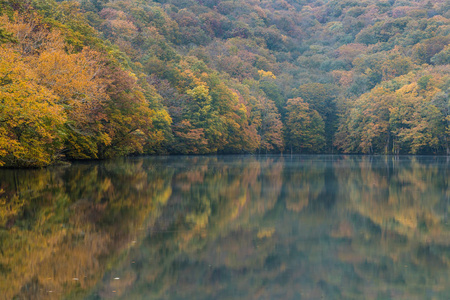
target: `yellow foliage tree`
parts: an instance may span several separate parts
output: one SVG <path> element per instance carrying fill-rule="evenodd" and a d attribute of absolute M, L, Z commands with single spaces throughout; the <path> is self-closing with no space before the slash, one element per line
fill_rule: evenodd
<path fill-rule="evenodd" d="M 258 73 L 261 79 L 264 78 L 269 78 L 276 79 L 276 76 L 270 71 L 258 70 Z"/>
<path fill-rule="evenodd" d="M 97 144 L 109 145 L 111 142 L 111 138 L 104 130 L 102 123 L 107 117 L 104 112 L 104 104 L 109 98 L 106 92 L 106 80 L 98 76 L 101 70 L 102 66 L 99 62 L 101 59 L 100 54 L 87 48 L 79 53 L 65 53 L 62 39 L 59 44 L 45 50 L 35 59 L 34 66 L 39 78 L 38 82 L 52 90 L 60 97 L 60 104 L 65 107 L 69 121 L 67 123 L 69 137 L 68 142 L 68 156 L 75 158 L 97 158 Z"/>
<path fill-rule="evenodd" d="M 63 135 L 62 127 L 66 119 L 62 106 L 57 103 L 59 98 L 47 88 L 36 83 L 37 76 L 25 63 L 23 58 L 17 53 L 11 49 L 0 47 L 0 165 L 33 166 L 43 166 L 51 163 L 57 159 L 62 146 Z"/>

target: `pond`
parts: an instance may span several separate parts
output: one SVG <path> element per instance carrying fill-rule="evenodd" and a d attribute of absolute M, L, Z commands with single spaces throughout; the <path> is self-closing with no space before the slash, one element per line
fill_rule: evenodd
<path fill-rule="evenodd" d="M 127 158 L 109 161 L 74 163 L 70 166 L 31 170 L 0 169 L 0 299 L 447 299 L 450 294 L 450 160 L 446 157 L 336 156 L 308 156 L 296 155 L 250 156 L 184 156 Z"/>

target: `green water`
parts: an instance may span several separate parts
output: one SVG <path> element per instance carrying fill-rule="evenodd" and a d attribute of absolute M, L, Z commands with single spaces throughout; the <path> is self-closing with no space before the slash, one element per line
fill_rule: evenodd
<path fill-rule="evenodd" d="M 450 299 L 450 187 L 450 160 L 445 157 L 273 156 L 219 156 L 131 158 L 97 163 L 76 163 L 68 167 L 56 167 L 39 170 L 0 170 L 0 299 Z"/>

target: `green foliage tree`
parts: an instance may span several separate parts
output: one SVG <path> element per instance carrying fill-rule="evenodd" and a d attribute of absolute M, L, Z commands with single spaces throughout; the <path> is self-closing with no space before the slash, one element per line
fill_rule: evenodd
<path fill-rule="evenodd" d="M 338 90 L 336 86 L 330 84 L 308 83 L 301 86 L 294 92 L 314 110 L 318 112 L 324 123 L 326 150 L 327 152 L 331 152 L 333 141 L 333 137 L 337 124 L 337 120 L 336 99 L 338 94 Z"/>
<path fill-rule="evenodd" d="M 287 109 L 286 122 L 286 146 L 291 152 L 302 153 L 319 153 L 325 148 L 325 123 L 319 113 L 315 110 L 311 108 L 309 104 L 305 102 L 302 98 L 294 98 L 288 100 L 286 111 Z"/>

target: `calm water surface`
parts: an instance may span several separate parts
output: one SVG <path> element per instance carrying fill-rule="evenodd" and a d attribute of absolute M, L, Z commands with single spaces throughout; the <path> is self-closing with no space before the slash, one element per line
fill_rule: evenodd
<path fill-rule="evenodd" d="M 0 170 L 0 299 L 440 299 L 450 299 L 450 160 L 445 157 L 272 156 L 271 156 L 164 157 L 133 158 L 97 163 L 76 163 L 69 167 L 56 167 L 39 170 Z"/>

